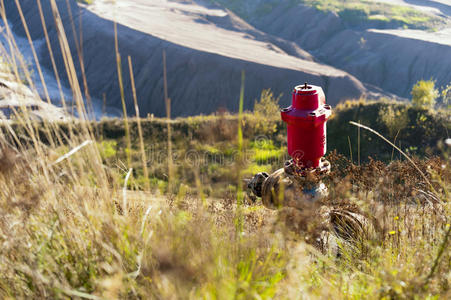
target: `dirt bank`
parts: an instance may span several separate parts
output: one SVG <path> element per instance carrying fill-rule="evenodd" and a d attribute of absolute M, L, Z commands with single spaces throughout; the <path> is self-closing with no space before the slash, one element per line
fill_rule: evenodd
<path fill-rule="evenodd" d="M 69 1 L 75 29 L 77 33 L 82 28 L 82 41 L 85 65 L 90 94 L 99 99 L 105 97 L 108 106 L 120 108 L 121 104 L 114 48 L 114 20 L 118 21 L 118 39 L 122 62 L 127 108 L 129 114 L 134 114 L 127 60 L 128 56 L 132 57 L 141 114 L 153 113 L 158 116 L 164 116 L 162 51 L 166 51 L 169 95 L 172 100 L 172 116 L 182 116 L 213 112 L 221 108 L 237 111 L 242 70 L 246 73 L 245 109 L 250 109 L 263 88 L 272 88 L 276 94 L 284 92 L 283 105 L 289 102 L 288 93 L 294 85 L 307 81 L 324 87 L 330 103 L 334 104 L 343 99 L 358 97 L 367 91 L 357 79 L 345 72 L 326 65 L 313 62 L 311 56 L 294 43 L 260 32 L 226 10 L 209 4 L 190 1 L 183 2 L 163 0 L 148 1 L 142 0 L 126 0 L 119 2 L 118 6 L 100 0 L 88 8 L 80 7 L 73 1 Z M 42 38 L 42 29 L 35 0 L 20 0 L 34 39 Z M 59 52 L 58 39 L 48 0 L 42 0 L 50 38 L 55 52 Z M 76 58 L 76 43 L 72 32 L 70 15 L 64 1 L 58 1 L 69 42 Z M 8 18 L 17 34 L 24 34 L 14 1 L 7 1 L 6 8 Z M 48 68 L 52 67 L 47 47 L 40 47 L 41 63 Z M 64 73 L 62 57 L 56 54 L 60 74 Z"/>
<path fill-rule="evenodd" d="M 447 27 L 435 32 L 428 32 L 420 30 L 355 30 L 348 28 L 335 13 L 323 13 L 313 8 L 300 5 L 294 6 L 288 1 L 284 1 L 267 15 L 254 15 L 251 23 L 259 29 L 268 33 L 296 43 L 320 60 L 350 73 L 363 82 L 374 85 L 402 97 L 410 97 L 411 88 L 420 79 L 435 79 L 439 87 L 451 83 L 451 28 Z M 432 5 L 442 9 L 438 12 L 445 15 L 449 6 L 433 1 Z M 424 5 L 426 1 L 405 1 L 400 3 Z"/>
<path fill-rule="evenodd" d="M 21 116 L 25 115 L 31 119 L 39 121 L 45 120 L 48 121 L 67 121 L 73 119 L 62 109 L 41 100 L 40 97 L 13 75 L 13 72 L 9 66 L 5 63 L 3 59 L 0 59 L 0 123 L 10 122 L 11 119 L 17 119 L 17 115 Z"/>

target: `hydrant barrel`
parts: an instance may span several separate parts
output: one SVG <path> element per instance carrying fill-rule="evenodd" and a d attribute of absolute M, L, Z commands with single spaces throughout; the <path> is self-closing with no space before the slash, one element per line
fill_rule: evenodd
<path fill-rule="evenodd" d="M 287 135 L 288 153 L 300 167 L 310 167 L 317 168 L 320 164 L 320 159 L 326 154 L 326 121 L 330 118 L 332 110 L 330 106 L 326 104 L 325 95 L 321 87 L 306 84 L 294 87 L 291 106 L 281 110 L 281 115 L 282 119 L 287 125 Z"/>

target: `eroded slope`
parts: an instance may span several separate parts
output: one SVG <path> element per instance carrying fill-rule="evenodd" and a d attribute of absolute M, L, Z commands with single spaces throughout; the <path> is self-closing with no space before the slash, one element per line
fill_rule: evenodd
<path fill-rule="evenodd" d="M 200 1 L 138 0 L 123 0 L 115 5 L 108 1 L 97 0 L 92 6 L 80 7 L 73 1 L 69 1 L 70 13 L 64 2 L 58 2 L 68 39 L 77 62 L 76 45 L 83 45 L 84 63 L 90 94 L 99 99 L 105 98 L 108 106 L 122 108 L 116 63 L 114 35 L 114 21 L 118 22 L 118 40 L 127 110 L 129 114 L 134 114 L 134 110 L 129 76 L 128 55 L 133 62 L 136 85 L 142 115 L 153 113 L 160 116 L 165 115 L 165 107 L 163 99 L 163 76 L 162 53 L 166 51 L 169 95 L 172 101 L 172 114 L 177 116 L 210 113 L 222 108 L 237 111 L 242 70 L 246 75 L 245 109 L 250 109 L 263 88 L 272 88 L 276 94 L 284 92 L 286 96 L 294 85 L 306 81 L 323 86 L 330 102 L 335 105 L 341 99 L 358 97 L 367 91 L 357 79 L 345 72 L 326 65 L 314 62 L 312 57 L 293 42 L 288 42 L 257 30 L 237 17 L 226 9 Z M 21 0 L 22 8 L 36 39 L 42 38 L 42 30 L 35 1 Z M 48 31 L 56 53 L 59 49 L 57 32 L 52 17 L 49 0 L 42 0 Z M 23 34 L 15 3 L 8 2 L 5 8 L 17 33 Z M 46 46 L 41 48 L 42 63 L 50 69 L 51 63 Z M 55 55 L 60 72 L 64 73 L 62 56 Z M 75 39 L 72 29 L 72 20 L 77 33 Z M 78 41 L 80 28 L 82 28 L 82 41 Z M 284 97 L 283 104 L 290 102 L 289 97 Z"/>

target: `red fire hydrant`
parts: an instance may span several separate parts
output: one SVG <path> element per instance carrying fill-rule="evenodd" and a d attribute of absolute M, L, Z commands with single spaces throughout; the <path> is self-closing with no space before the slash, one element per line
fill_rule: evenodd
<path fill-rule="evenodd" d="M 296 86 L 293 92 L 291 106 L 282 110 L 281 113 L 282 120 L 287 123 L 287 136 L 288 152 L 298 167 L 310 167 L 317 168 L 320 164 L 320 159 L 326 154 L 326 123 L 331 115 L 331 107 L 326 104 L 324 92 L 321 87 L 305 84 L 304 85 Z"/>
<path fill-rule="evenodd" d="M 319 233 L 315 239 L 310 239 L 314 246 L 324 253 L 332 253 L 338 257 L 342 255 L 341 246 L 370 237 L 375 231 L 375 227 L 366 217 L 352 209 L 327 205 L 328 201 L 318 201 L 328 196 L 328 189 L 322 181 L 330 171 L 331 166 L 324 156 L 326 152 L 326 122 L 330 118 L 332 111 L 331 107 L 326 104 L 324 92 L 320 87 L 306 84 L 300 86 L 296 86 L 293 92 L 292 103 L 290 107 L 281 110 L 281 118 L 287 125 L 287 132 L 288 152 L 292 159 L 285 162 L 284 167 L 270 174 L 262 172 L 257 174 L 251 179 L 247 181 L 250 200 L 260 196 L 263 204 L 268 208 L 275 209 L 284 208 L 280 210 L 281 220 L 285 220 L 287 225 L 295 231 L 302 231 L 303 224 L 313 219 L 306 218 L 307 214 L 316 219 L 311 225 L 316 227 L 307 226 L 309 231 L 313 228 Z"/>
<path fill-rule="evenodd" d="M 248 187 L 252 194 L 262 198 L 263 204 L 268 207 L 275 208 L 282 206 L 301 207 L 303 203 L 315 201 L 328 195 L 327 187 L 322 182 L 323 177 L 330 172 L 331 165 L 324 157 L 326 150 L 326 122 L 330 118 L 332 111 L 331 107 L 326 104 L 324 92 L 321 87 L 306 84 L 296 86 L 293 93 L 291 106 L 281 110 L 281 118 L 287 125 L 287 131 L 288 153 L 292 159 L 285 162 L 284 167 L 271 174 L 263 173 L 256 174 L 253 179 L 248 181 Z"/>

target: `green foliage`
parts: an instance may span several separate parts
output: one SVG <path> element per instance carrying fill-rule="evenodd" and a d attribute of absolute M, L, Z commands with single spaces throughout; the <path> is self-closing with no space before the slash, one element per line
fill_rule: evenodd
<path fill-rule="evenodd" d="M 365 24 L 373 25 L 377 27 L 401 27 L 423 29 L 431 29 L 440 24 L 444 24 L 443 20 L 412 8 L 408 7 L 366 0 L 301 0 L 299 1 L 305 4 L 310 5 L 322 11 L 332 11 L 338 13 L 339 16 L 351 26 L 365 26 Z"/>
<path fill-rule="evenodd" d="M 276 147 L 272 140 L 258 140 L 251 143 L 251 148 L 254 154 L 252 160 L 258 164 L 266 164 L 270 163 L 279 162 L 279 163 L 283 161 L 284 154 L 286 153 L 286 147 Z"/>
<path fill-rule="evenodd" d="M 150 177 L 150 182 L 153 188 L 156 188 L 161 194 L 165 194 L 167 193 L 168 183 L 167 181 L 162 180 L 155 177 L 151 178 Z"/>
<path fill-rule="evenodd" d="M 259 101 L 255 100 L 254 107 L 254 114 L 257 120 L 256 129 L 261 131 L 264 134 L 270 134 L 276 131 L 277 127 L 274 121 L 280 119 L 280 113 L 279 102 L 282 95 L 280 95 L 276 98 L 271 90 L 267 89 L 262 91 Z"/>
<path fill-rule="evenodd" d="M 288 207 L 276 212 L 263 208 L 260 203 L 242 201 L 242 177 L 261 171 L 269 171 L 281 165 L 265 164 L 285 152 L 285 125 L 274 117 L 269 127 L 257 127 L 268 120 L 268 115 L 242 113 L 244 91 L 242 89 L 239 116 L 205 116 L 173 120 L 142 120 L 143 136 L 138 136 L 136 119 L 127 123 L 117 120 L 90 123 L 80 120 L 58 124 L 41 122 L 3 123 L 0 132 L 0 203 L 2 210 L 0 225 L 0 299 L 297 299 L 301 298 L 348 299 L 444 299 L 449 296 L 451 281 L 449 274 L 449 233 L 451 175 L 449 161 L 440 159 L 414 160 L 439 192 L 433 194 L 409 162 L 396 161 L 388 165 L 373 161 L 360 167 L 335 154 L 328 156 L 334 168 L 329 182 L 330 196 L 319 204 L 318 211 L 311 203 L 301 210 Z M 359 250 L 350 240 L 340 245 L 340 258 L 330 252 L 316 250 L 318 234 L 330 230 L 322 221 L 323 216 L 330 217 L 324 208 L 357 208 L 361 214 L 377 219 L 379 237 L 359 239 Z M 391 105 L 394 117 L 403 105 L 392 103 L 369 103 L 361 101 L 337 107 L 329 127 L 329 148 L 343 150 L 340 142 L 352 133 L 348 121 L 357 119 L 388 131 L 387 125 L 377 121 L 380 111 Z M 442 116 L 417 107 L 407 107 L 409 123 L 403 146 L 421 153 L 419 146 L 433 146 L 449 127 Z M 208 154 L 232 158 L 229 164 L 200 159 L 198 164 L 188 164 L 183 158 L 191 150 L 203 149 Z M 380 143 L 373 141 L 365 149 L 384 153 Z M 142 160 L 138 149 L 144 141 L 148 157 Z M 170 144 L 176 157 L 158 158 L 158 154 L 167 154 Z M 248 149 L 255 151 L 248 163 L 243 162 Z M 204 199 L 201 190 L 207 190 L 217 198 Z M 148 164 L 150 178 L 143 178 L 143 167 Z M 174 161 L 174 173 L 168 172 L 168 161 Z M 152 189 L 139 190 L 149 179 Z M 264 132 L 267 142 L 255 141 Z M 126 183 L 124 178 L 129 170 L 133 176 Z M 362 134 L 362 141 L 370 142 L 369 137 Z M 54 160 L 62 155 L 67 155 L 63 161 Z M 125 135 L 130 125 L 130 137 Z"/>
<path fill-rule="evenodd" d="M 451 131 L 451 123 L 449 119 L 449 112 L 430 110 L 402 103 L 382 100 L 376 101 L 351 101 L 338 105 L 333 112 L 332 118 L 328 123 L 327 147 L 329 151 L 336 149 L 339 153 L 350 157 L 350 146 L 355 159 L 358 155 L 358 151 L 360 147 L 360 157 L 365 160 L 369 157 L 383 161 L 390 161 L 392 158 L 391 154 L 393 149 L 387 144 L 377 139 L 373 135 L 360 130 L 360 140 L 358 130 L 352 126 L 348 125 L 349 121 L 355 121 L 372 128 L 387 137 L 393 138 L 397 134 L 397 130 L 402 129 L 397 138 L 397 143 L 403 150 L 421 145 L 416 154 L 420 156 L 437 154 L 441 153 L 436 144 L 449 134 L 446 133 Z M 385 122 L 382 117 L 388 110 L 391 117 L 385 117 Z M 398 123 L 397 117 L 401 119 Z M 406 122 L 406 117 L 408 121 L 406 126 Z"/>
<path fill-rule="evenodd" d="M 276 117 L 279 118 L 280 114 L 279 102 L 282 95 L 280 95 L 276 98 L 271 90 L 267 89 L 262 91 L 260 98 L 257 102 L 257 99 L 254 104 L 254 112 L 256 116 L 265 118 L 272 119 Z"/>
<path fill-rule="evenodd" d="M 95 0 L 78 0 L 76 1 L 84 4 L 89 4 L 87 5 L 92 4 L 93 4 Z"/>
<path fill-rule="evenodd" d="M 314 7 L 319 10 L 325 12 L 335 12 L 350 26 L 376 28 L 402 28 L 425 29 L 433 31 L 447 23 L 443 18 L 437 17 L 409 7 L 368 0 L 290 0 L 285 2 L 294 5 L 301 3 L 305 5 Z M 280 5 L 280 1 L 272 0 L 261 1 L 255 0 L 211 0 L 220 3 L 233 11 L 245 19 L 249 19 L 270 13 L 276 6 Z"/>
<path fill-rule="evenodd" d="M 333 109 L 332 119 L 328 123 L 327 149 L 350 157 L 350 148 L 348 137 L 351 143 L 352 157 L 357 158 L 360 144 L 361 162 L 366 161 L 368 156 L 383 161 L 390 161 L 392 150 L 390 146 L 364 131 L 359 132 L 355 127 L 349 125 L 349 121 L 358 121 L 373 128 L 385 136 L 392 139 L 401 128 L 396 144 L 404 150 L 413 147 L 419 147 L 416 153 L 419 157 L 441 153 L 436 144 L 451 132 L 451 124 L 449 120 L 449 111 L 441 110 L 429 110 L 401 103 L 380 100 L 376 101 L 347 101 Z M 186 155 L 193 151 L 198 154 L 198 160 L 194 167 L 198 166 L 202 181 L 207 186 L 238 180 L 234 166 L 237 156 L 237 115 L 215 116 L 211 115 L 177 119 L 172 122 L 172 141 L 175 154 L 175 177 L 179 178 L 180 182 L 189 185 L 194 183 L 195 178 L 193 165 L 185 160 Z M 278 118 L 268 119 L 244 112 L 242 121 L 243 139 L 243 150 L 250 165 L 268 165 L 271 171 L 281 167 L 286 151 L 286 125 Z M 166 120 L 155 118 L 151 120 L 141 120 L 148 163 L 149 174 L 162 182 L 167 182 L 167 142 Z M 99 146 L 100 153 L 105 162 L 114 166 L 122 166 L 126 160 L 124 132 L 124 123 L 118 120 L 106 120 L 92 124 L 98 134 Z M 133 176 L 130 180 L 130 185 L 140 190 L 144 185 L 143 171 L 140 161 L 139 140 L 135 120 L 130 120 L 131 138 L 133 146 L 131 151 Z M 40 140 L 47 143 L 47 136 L 41 127 Z M 225 192 L 219 188 L 213 188 L 214 195 L 219 196 Z M 60 124 L 62 130 L 68 135 L 68 124 Z M 20 133 L 19 127 L 13 124 L 11 128 Z M 22 136 L 25 132 L 17 135 Z M 407 117 L 408 122 L 405 127 Z"/>
<path fill-rule="evenodd" d="M 113 140 L 104 140 L 97 144 L 100 154 L 103 159 L 109 159 L 116 156 L 117 154 L 117 141 Z"/>
<path fill-rule="evenodd" d="M 449 84 L 442 90 L 441 95 L 442 99 L 442 103 L 445 108 L 447 107 L 450 108 L 451 106 L 451 84 Z"/>
<path fill-rule="evenodd" d="M 411 93 L 412 97 L 412 104 L 417 107 L 430 108 L 435 107 L 436 100 L 439 96 L 439 91 L 435 87 L 435 81 L 431 80 L 425 81 L 426 80 L 421 80 L 416 83 L 412 89 Z"/>
<path fill-rule="evenodd" d="M 268 164 L 264 164 L 252 163 L 248 165 L 244 171 L 243 169 L 243 176 L 251 177 L 258 173 L 263 172 L 265 172 L 270 173 L 272 170 L 273 169 L 271 165 Z"/>
<path fill-rule="evenodd" d="M 390 137 L 394 138 L 401 130 L 407 127 L 410 121 L 408 115 L 408 111 L 406 107 L 396 108 L 392 106 L 388 106 L 383 108 L 379 111 L 379 121 L 385 124 L 389 133 Z"/>
<path fill-rule="evenodd" d="M 264 150 L 259 149 L 258 148 L 255 152 L 254 159 L 256 162 L 260 164 L 265 163 L 276 160 L 281 161 L 279 158 L 282 157 L 285 152 L 285 149 Z"/>

